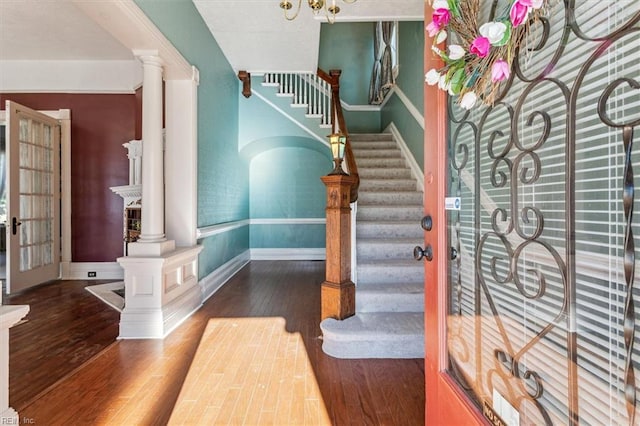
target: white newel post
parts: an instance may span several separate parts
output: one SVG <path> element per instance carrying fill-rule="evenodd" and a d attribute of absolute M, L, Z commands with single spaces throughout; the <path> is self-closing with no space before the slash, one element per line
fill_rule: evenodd
<path fill-rule="evenodd" d="M 1 295 L 0 297 L 0 424 L 5 425 L 18 425 L 19 418 L 17 412 L 9 406 L 9 329 L 24 317 L 29 312 L 29 305 L 1 305 Z"/>
<path fill-rule="evenodd" d="M 137 242 L 128 244 L 128 255 L 117 259 L 123 268 L 125 277 L 125 305 L 121 314 L 119 338 L 163 338 L 202 304 L 202 294 L 198 281 L 198 255 L 203 247 L 197 246 L 176 248 L 174 239 L 165 239 L 165 175 L 163 147 L 163 73 L 162 60 L 155 51 L 133 51 L 142 63 L 143 71 L 142 124 L 141 235 Z M 168 172 L 166 180 L 181 179 Z"/>

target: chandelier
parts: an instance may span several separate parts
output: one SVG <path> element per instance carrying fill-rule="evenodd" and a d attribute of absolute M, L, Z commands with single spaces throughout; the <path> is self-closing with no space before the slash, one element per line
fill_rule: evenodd
<path fill-rule="evenodd" d="M 324 9 L 328 21 L 331 23 L 335 22 L 335 17 L 340 11 L 340 7 L 336 5 L 336 0 L 307 0 L 309 6 L 315 15 L 317 15 Z M 290 16 L 289 12 L 293 7 L 292 1 L 284 0 L 280 2 L 280 8 L 284 10 L 284 15 L 287 20 L 294 20 L 298 15 L 301 8 L 302 0 L 298 0 L 298 4 L 294 14 Z M 346 3 L 354 3 L 358 0 L 341 0 Z"/>

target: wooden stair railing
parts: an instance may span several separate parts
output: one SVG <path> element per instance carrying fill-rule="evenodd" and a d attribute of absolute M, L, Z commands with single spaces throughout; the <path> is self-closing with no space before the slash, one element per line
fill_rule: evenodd
<path fill-rule="evenodd" d="M 343 320 L 355 314 L 355 285 L 351 280 L 351 212 L 350 203 L 355 202 L 358 197 L 359 178 L 357 167 L 341 105 L 339 93 L 339 81 L 341 70 L 331 70 L 328 74 L 319 68 L 317 72 L 320 78 L 330 84 L 331 90 L 330 102 L 331 108 L 331 121 L 332 133 L 339 131 L 346 136 L 345 159 L 349 175 L 335 174 L 329 174 L 321 178 L 327 189 L 326 228 L 326 276 L 321 288 L 321 319 L 332 318 Z"/>
<path fill-rule="evenodd" d="M 340 85 L 339 81 L 341 73 L 341 70 L 331 70 L 327 73 L 318 67 L 317 73 L 320 78 L 330 84 L 331 90 L 330 102 L 331 108 L 331 116 L 332 134 L 338 130 L 346 136 L 345 159 L 349 175 L 355 178 L 355 182 L 350 189 L 350 203 L 357 202 L 359 185 L 360 181 L 356 161 L 352 150 L 351 143 L 341 103 L 339 91 L 340 91 Z"/>

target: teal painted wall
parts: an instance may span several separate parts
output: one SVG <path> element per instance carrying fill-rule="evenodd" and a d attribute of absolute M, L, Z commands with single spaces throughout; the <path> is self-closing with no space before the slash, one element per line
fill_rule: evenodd
<path fill-rule="evenodd" d="M 251 226 L 250 240 L 252 249 L 269 248 L 283 248 L 287 249 L 296 248 L 304 249 L 309 248 L 325 248 L 326 238 L 326 229 L 324 224 L 263 224 L 265 225 L 255 224 Z"/>
<path fill-rule="evenodd" d="M 399 22 L 398 35 L 398 53 L 399 73 L 396 83 L 397 88 L 403 92 L 420 115 L 424 116 L 424 87 L 423 55 L 424 47 L 424 29 L 423 22 Z M 424 165 L 424 129 L 395 92 L 384 106 L 381 115 L 381 125 L 384 130 L 392 123 L 396 126 L 421 169 Z"/>
<path fill-rule="evenodd" d="M 399 74 L 396 83 L 410 100 L 413 105 L 423 114 L 424 84 L 423 57 L 425 37 L 423 22 L 399 22 L 398 33 L 398 42 Z"/>
<path fill-rule="evenodd" d="M 270 102 L 292 118 L 290 120 L 272 106 L 255 94 L 248 98 L 241 97 L 239 101 L 239 146 L 241 151 L 248 144 L 254 141 L 272 137 L 288 137 L 315 138 L 318 145 L 329 150 L 328 139 L 329 129 L 319 127 L 320 119 L 306 119 L 304 108 L 291 108 L 291 97 L 276 97 L 277 87 L 265 87 L 261 85 L 263 78 L 254 76 L 252 80 L 252 89 L 262 95 Z M 305 126 L 306 130 L 296 123 L 297 122 Z"/>
<path fill-rule="evenodd" d="M 367 105 L 369 86 L 374 59 L 373 54 L 373 46 L 374 24 L 370 22 L 364 23 L 347 23 L 321 24 L 321 30 L 318 65 L 322 69 L 328 72 L 332 69 L 342 69 L 340 90 L 342 100 L 351 105 Z"/>
<path fill-rule="evenodd" d="M 305 148 L 286 147 L 272 149 L 259 154 L 252 159 L 250 170 L 250 218 L 325 218 L 326 194 L 325 187 L 320 178 L 332 170 L 332 162 L 329 155 Z"/>
<path fill-rule="evenodd" d="M 200 82 L 198 89 L 198 227 L 246 219 L 249 215 L 249 175 L 248 164 L 240 156 L 237 145 L 239 119 L 239 81 L 191 0 L 158 1 L 154 0 L 136 0 L 137 4 L 189 62 L 199 68 Z M 203 278 L 219 266 L 248 249 L 249 245 L 249 229 L 241 229 L 210 237 L 202 241 L 204 248 L 200 256 L 199 277 Z"/>
<path fill-rule="evenodd" d="M 252 145 L 264 148 L 255 152 L 250 164 L 250 219 L 325 219 L 326 189 L 320 178 L 332 170 L 332 163 L 328 149 L 318 149 L 318 143 L 307 138 L 308 146 L 303 138 L 272 138 L 268 140 L 256 141 Z M 325 248 L 325 226 L 321 224 L 292 224 L 286 223 L 251 224 L 250 241 L 251 248 Z M 277 142 L 279 146 L 273 147 Z"/>

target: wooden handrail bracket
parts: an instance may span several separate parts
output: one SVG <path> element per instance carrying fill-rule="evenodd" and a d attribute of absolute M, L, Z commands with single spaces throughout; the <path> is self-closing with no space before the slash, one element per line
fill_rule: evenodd
<path fill-rule="evenodd" d="M 240 81 L 242 81 L 243 85 L 242 89 L 242 93 L 245 98 L 249 98 L 251 95 L 251 74 L 244 70 L 242 70 L 238 72 L 238 77 Z"/>

